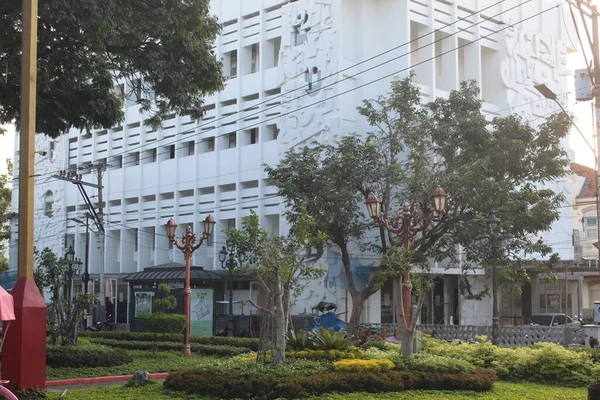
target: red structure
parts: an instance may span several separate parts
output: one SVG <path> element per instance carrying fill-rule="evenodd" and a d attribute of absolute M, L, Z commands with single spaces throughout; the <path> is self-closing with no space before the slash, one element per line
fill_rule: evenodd
<path fill-rule="evenodd" d="M 4 338 L 2 348 L 2 379 L 10 381 L 10 384 L 24 391 L 34 387 L 45 388 L 46 338 L 46 323 L 47 307 L 33 279 L 29 278 L 19 278 L 12 290 L 16 320 L 3 323 Z"/>

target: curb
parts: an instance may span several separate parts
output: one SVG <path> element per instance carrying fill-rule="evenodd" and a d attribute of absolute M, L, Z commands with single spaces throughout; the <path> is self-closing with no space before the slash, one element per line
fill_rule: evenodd
<path fill-rule="evenodd" d="M 45 383 L 46 387 L 61 386 L 65 386 L 86 384 L 90 384 L 112 382 L 119 382 L 126 381 L 132 378 L 134 376 L 132 375 L 108 376 L 97 377 L 81 378 L 77 378 L 58 380 L 52 380 Z M 151 373 L 150 376 L 153 379 L 164 379 L 170 373 L 166 372 L 160 373 Z"/>

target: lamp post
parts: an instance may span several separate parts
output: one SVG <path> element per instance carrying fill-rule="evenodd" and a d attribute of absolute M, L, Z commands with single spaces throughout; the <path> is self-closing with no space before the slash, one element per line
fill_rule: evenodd
<path fill-rule="evenodd" d="M 227 334 L 230 338 L 234 336 L 233 327 L 233 271 L 238 265 L 242 265 L 245 259 L 245 256 L 243 252 L 239 253 L 237 261 L 233 256 L 235 248 L 231 242 L 227 241 L 226 243 L 227 247 L 223 246 L 219 253 L 219 260 L 223 269 L 229 269 L 228 293 L 229 297 L 228 308 L 228 329 Z"/>
<path fill-rule="evenodd" d="M 186 325 L 184 335 L 184 342 L 182 350 L 184 356 L 191 356 L 190 337 L 190 302 L 191 298 L 190 277 L 191 259 L 194 251 L 200 247 L 203 242 L 207 240 L 212 233 L 214 228 L 215 222 L 214 218 L 209 214 L 203 222 L 203 235 L 198 244 L 195 244 L 196 240 L 196 236 L 193 232 L 191 226 L 188 225 L 186 231 L 182 236 L 180 245 L 176 237 L 176 231 L 177 225 L 172 218 L 164 225 L 169 241 L 183 252 L 185 259 L 185 276 L 184 299 L 184 311 L 186 318 Z"/>
<path fill-rule="evenodd" d="M 405 249 L 410 248 L 412 240 L 417 233 L 426 229 L 432 220 L 436 219 L 441 220 L 445 211 L 447 195 L 442 187 L 438 186 L 433 193 L 434 207 L 433 211 L 428 211 L 421 215 L 414 213 L 409 203 L 404 203 L 402 215 L 398 212 L 392 221 L 388 220 L 382 207 L 383 202 L 378 199 L 374 194 L 369 194 L 365 203 L 370 216 L 378 226 L 383 226 L 386 230 L 399 236 Z M 402 291 L 405 321 L 408 327 L 410 326 L 411 316 L 411 294 L 410 273 L 408 270 L 404 276 L 404 283 Z"/>
<path fill-rule="evenodd" d="M 495 215 L 495 214 L 492 210 L 486 218 L 486 232 L 478 238 L 491 248 L 492 274 L 492 345 L 499 345 L 499 309 L 498 292 L 497 269 L 500 241 L 507 237 L 499 231 L 500 221 Z"/>
<path fill-rule="evenodd" d="M 68 264 L 68 268 L 65 274 L 66 281 L 65 288 L 65 295 L 67 299 L 72 300 L 72 290 L 73 276 L 78 276 L 80 273 L 80 269 L 81 261 L 75 258 L 75 253 L 73 247 L 69 245 L 69 247 L 65 254 L 65 258 Z"/>

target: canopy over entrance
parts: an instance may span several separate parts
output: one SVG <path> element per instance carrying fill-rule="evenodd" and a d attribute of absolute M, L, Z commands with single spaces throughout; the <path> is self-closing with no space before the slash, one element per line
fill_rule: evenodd
<path fill-rule="evenodd" d="M 142 271 L 131 274 L 125 277 L 125 280 L 131 282 L 162 282 L 185 281 L 185 265 L 177 263 L 168 263 L 156 266 L 148 267 Z M 223 276 L 213 271 L 204 270 L 204 268 L 199 266 L 191 266 L 190 271 L 190 279 L 195 282 L 202 281 L 206 283 L 213 283 L 223 281 Z"/>

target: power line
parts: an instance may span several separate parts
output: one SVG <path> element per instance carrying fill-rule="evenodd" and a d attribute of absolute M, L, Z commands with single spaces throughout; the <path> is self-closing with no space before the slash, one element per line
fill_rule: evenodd
<path fill-rule="evenodd" d="M 263 121 L 244 127 L 248 129 L 259 126 L 264 123 L 296 112 L 303 109 L 317 105 L 323 102 L 390 77 L 398 73 L 406 71 L 412 67 L 417 66 L 476 42 L 488 38 L 492 35 L 501 32 L 509 27 L 508 26 L 480 37 L 457 47 L 398 71 L 383 77 L 330 97 L 302 107 L 292 111 L 278 115 Z M 445 37 L 436 40 L 396 57 L 390 59 L 325 86 L 320 89 L 321 90 L 357 76 L 403 57 L 414 52 L 426 47 L 431 46 L 440 41 L 457 34 L 465 29 L 460 30 Z M 432 31 L 399 46 L 395 47 L 361 62 L 332 74 L 322 79 L 334 76 L 339 73 L 397 49 L 405 46 L 411 43 L 436 32 Z M 268 111 L 309 95 L 309 93 L 305 93 L 300 96 L 278 104 L 274 106 L 243 117 L 231 122 L 235 123 Z M 136 150 L 152 145 L 156 145 L 165 140 L 164 138 L 159 140 L 144 144 L 110 156 L 115 157 L 122 156 L 126 154 L 134 154 Z M 469 28 L 491 20 L 500 15 L 522 6 L 532 0 L 526 0 L 526 1 L 494 15 L 479 22 L 472 24 Z M 169 145 L 186 140 L 217 129 L 217 126 L 204 132 L 201 132 L 169 142 Z M 219 120 L 214 120 L 183 131 L 177 134 L 182 135 L 193 132 L 196 129 L 216 123 Z M 518 24 L 540 15 L 559 6 L 554 6 L 537 13 L 531 17 L 525 18 L 515 23 Z M 473 13 L 469 17 L 477 14 L 504 1 L 503 0 Z M 277 97 L 281 97 L 305 88 L 300 87 Z M 156 156 L 153 154 L 139 159 L 140 163 L 144 158 L 152 158 Z M 138 160 L 132 160 L 134 161 L 122 163 L 123 166 L 129 163 L 137 164 Z M 446 26 L 450 26 L 461 21 L 466 18 L 462 18 Z M 157 156 L 169 153 L 172 150 L 168 150 L 156 155 Z M 258 105 L 268 102 L 272 102 L 275 99 L 268 99 Z M 229 117 L 234 113 L 221 118 L 221 119 Z M 185 146 L 176 149 L 178 150 L 186 147 Z M 244 112 L 248 110 L 242 110 L 238 112 Z"/>

